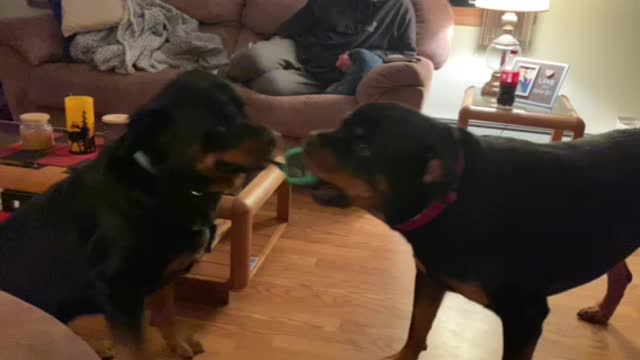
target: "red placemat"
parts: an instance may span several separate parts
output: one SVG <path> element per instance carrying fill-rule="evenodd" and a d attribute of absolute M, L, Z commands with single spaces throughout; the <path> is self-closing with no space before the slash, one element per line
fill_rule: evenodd
<path fill-rule="evenodd" d="M 95 159 L 104 146 L 104 139 L 96 136 L 96 152 L 85 155 L 77 155 L 69 153 L 67 139 L 63 134 L 56 134 L 55 139 L 55 143 L 53 147 L 45 151 L 26 151 L 21 149 L 21 143 L 11 145 L 6 149 L 0 152 L 0 161 L 3 160 L 18 164 L 45 166 L 52 166 L 66 168 L 75 168 L 80 167 Z"/>

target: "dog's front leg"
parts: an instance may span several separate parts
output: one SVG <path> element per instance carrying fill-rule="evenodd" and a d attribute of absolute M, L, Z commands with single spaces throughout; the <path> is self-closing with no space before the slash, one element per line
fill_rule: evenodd
<path fill-rule="evenodd" d="M 400 352 L 385 359 L 392 360 L 416 360 L 422 351 L 426 350 L 426 339 L 434 321 L 446 290 L 439 284 L 428 277 L 423 267 L 417 263 L 415 283 L 413 311 L 406 343 Z"/>
<path fill-rule="evenodd" d="M 186 359 L 190 359 L 204 351 L 202 344 L 194 338 L 190 336 L 185 339 L 181 339 L 178 335 L 175 320 L 175 308 L 174 289 L 171 284 L 152 295 L 148 303 L 148 308 L 150 311 L 150 324 L 158 329 L 167 345 L 172 351 L 181 357 Z"/>
<path fill-rule="evenodd" d="M 144 345 L 143 312 L 144 306 L 144 298 L 141 296 L 133 296 L 122 294 L 116 295 L 114 294 L 106 300 L 106 309 L 105 313 L 114 342 L 118 360 L 149 360 L 151 359 Z"/>
<path fill-rule="evenodd" d="M 503 326 L 504 347 L 503 350 L 503 360 L 531 360 L 540 336 L 542 332 L 543 323 L 549 313 L 546 297 L 533 294 L 527 294 L 514 290 L 510 290 L 504 292 L 493 300 L 489 308 L 495 312 L 501 319 Z"/>

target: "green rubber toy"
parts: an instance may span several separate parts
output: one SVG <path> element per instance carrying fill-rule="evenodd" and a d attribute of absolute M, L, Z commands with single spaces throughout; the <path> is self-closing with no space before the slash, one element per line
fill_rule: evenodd
<path fill-rule="evenodd" d="M 318 178 L 313 175 L 304 165 L 303 158 L 303 147 L 296 147 L 287 151 L 285 155 L 285 164 L 281 165 L 281 170 L 286 174 L 288 182 L 293 185 L 300 186 L 312 186 L 318 184 Z"/>

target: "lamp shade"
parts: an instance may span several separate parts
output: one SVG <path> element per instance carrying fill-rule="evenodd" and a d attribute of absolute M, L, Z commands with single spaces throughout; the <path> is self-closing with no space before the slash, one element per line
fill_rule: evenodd
<path fill-rule="evenodd" d="M 549 10 L 550 6 L 550 0 L 476 0 L 475 7 L 493 10 L 516 12 L 541 12 Z"/>

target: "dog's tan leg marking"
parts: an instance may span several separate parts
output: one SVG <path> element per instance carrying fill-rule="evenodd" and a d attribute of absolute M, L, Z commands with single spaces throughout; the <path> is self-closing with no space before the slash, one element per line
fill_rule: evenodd
<path fill-rule="evenodd" d="M 431 280 L 426 274 L 424 267 L 418 263 L 417 264 L 415 283 L 413 311 L 407 339 L 406 343 L 400 352 L 384 359 L 393 360 L 416 360 L 422 351 L 426 350 L 426 340 L 434 321 L 446 290 L 440 285 Z"/>
<path fill-rule="evenodd" d="M 115 351 L 113 342 L 109 340 L 100 340 L 96 341 L 92 340 L 86 340 L 89 345 L 96 353 L 100 359 L 105 360 L 110 360 L 115 358 Z"/>
<path fill-rule="evenodd" d="M 116 360 L 152 360 L 151 356 L 143 344 L 138 344 L 131 339 L 130 335 L 110 325 L 110 329 L 114 340 L 115 348 L 115 353 L 117 356 Z"/>
<path fill-rule="evenodd" d="M 623 261 L 610 270 L 607 274 L 607 290 L 605 295 L 601 302 L 597 305 L 580 310 L 577 315 L 582 320 L 594 324 L 603 325 L 607 323 L 615 311 L 622 299 L 626 289 L 632 279 L 632 275 L 625 261 Z"/>
<path fill-rule="evenodd" d="M 190 335 L 183 339 L 178 334 L 175 321 L 175 309 L 174 288 L 170 285 L 159 291 L 152 296 L 147 304 L 150 311 L 150 317 L 151 325 L 157 328 L 160 332 L 162 337 L 170 349 L 179 356 L 186 359 L 190 359 L 204 351 L 202 344 Z"/>

